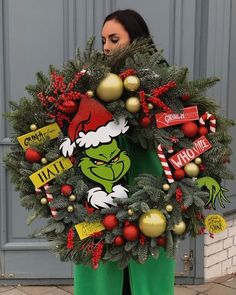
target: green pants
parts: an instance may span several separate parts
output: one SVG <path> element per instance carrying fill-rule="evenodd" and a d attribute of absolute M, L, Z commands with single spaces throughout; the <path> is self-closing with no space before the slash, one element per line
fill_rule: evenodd
<path fill-rule="evenodd" d="M 156 260 L 150 258 L 142 265 L 132 261 L 130 262 L 129 267 L 130 283 L 132 295 L 174 295 L 174 281 L 175 259 L 167 258 L 163 249 L 161 249 L 159 258 Z M 119 269 L 115 263 L 107 263 L 105 264 L 101 264 L 97 270 L 94 270 L 90 267 L 79 265 L 75 265 L 74 270 L 74 295 L 122 295 L 123 279 L 123 271 Z"/>

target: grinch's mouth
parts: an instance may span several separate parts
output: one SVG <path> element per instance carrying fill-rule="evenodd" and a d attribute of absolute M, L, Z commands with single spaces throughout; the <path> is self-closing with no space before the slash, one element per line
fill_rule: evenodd
<path fill-rule="evenodd" d="M 107 167 L 105 166 L 106 169 L 109 169 L 110 175 L 103 175 L 106 174 L 102 170 L 103 174 L 102 176 L 101 173 L 101 168 L 99 167 L 94 167 L 90 168 L 91 173 L 97 177 L 103 180 L 110 181 L 114 182 L 119 179 L 119 178 L 122 174 L 124 170 L 124 163 L 122 162 L 118 162 L 120 163 L 116 163 L 116 171 L 118 167 L 120 171 L 119 173 L 116 177 L 114 171 L 112 168 L 113 167 Z"/>

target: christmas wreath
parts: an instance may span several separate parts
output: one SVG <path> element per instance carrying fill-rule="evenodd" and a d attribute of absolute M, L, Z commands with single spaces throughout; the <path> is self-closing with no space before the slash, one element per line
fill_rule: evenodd
<path fill-rule="evenodd" d="M 37 218 L 48 218 L 47 224 L 34 235 L 46 237 L 53 249 L 63 261 L 70 260 L 76 263 L 87 264 L 96 269 L 100 262 L 116 261 L 121 268 L 126 267 L 131 258 L 143 264 L 149 255 L 158 258 L 159 247 L 164 247 L 169 256 L 174 256 L 177 242 L 181 239 L 205 233 L 205 223 L 204 208 L 216 209 L 216 201 L 222 206 L 228 201 L 221 183 L 225 179 L 232 179 L 233 175 L 226 166 L 231 154 L 229 128 L 234 122 L 219 115 L 215 102 L 206 96 L 205 91 L 220 79 L 214 77 L 200 80 L 189 81 L 187 67 L 168 66 L 163 62 L 162 50 L 152 51 L 148 46 L 146 40 L 141 40 L 107 57 L 95 50 L 93 38 L 88 43 L 84 53 L 77 51 L 76 58 L 65 65 L 59 70 L 50 65 L 48 76 L 41 72 L 36 74 L 37 84 L 25 87 L 31 98 L 24 97 L 17 103 L 11 101 L 11 111 L 6 115 L 12 123 L 15 132 L 12 149 L 5 160 L 16 188 L 20 193 L 21 205 L 32 211 L 28 219 L 28 225 Z M 124 142 L 133 145 L 140 145 L 144 150 L 153 150 L 160 161 L 163 171 L 163 175 L 140 174 L 131 185 L 127 180 L 127 174 L 132 164 L 128 151 L 124 147 Z"/>

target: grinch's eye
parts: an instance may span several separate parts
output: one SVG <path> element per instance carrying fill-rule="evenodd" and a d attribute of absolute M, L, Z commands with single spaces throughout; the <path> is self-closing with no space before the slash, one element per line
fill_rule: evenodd
<path fill-rule="evenodd" d="M 119 160 L 119 155 L 118 155 L 110 161 L 113 163 L 116 162 Z"/>
<path fill-rule="evenodd" d="M 94 160 L 94 162 L 97 166 L 105 164 L 105 162 L 100 160 Z"/>

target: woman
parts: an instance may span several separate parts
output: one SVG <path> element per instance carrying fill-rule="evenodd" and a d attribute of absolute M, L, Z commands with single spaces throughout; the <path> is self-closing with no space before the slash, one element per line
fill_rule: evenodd
<path fill-rule="evenodd" d="M 174 295 L 174 275 L 175 263 L 174 259 L 167 258 L 164 250 L 161 249 L 159 258 L 155 260 L 150 257 L 144 265 L 131 261 L 128 268 L 124 272 L 118 269 L 115 263 L 101 264 L 97 270 L 93 270 L 89 267 L 76 265 L 74 275 L 75 279 L 74 286 L 74 295 L 85 295 L 89 294 L 98 295 L 126 295 L 130 294 L 135 295 Z M 155 46 L 150 36 L 148 27 L 141 15 L 134 11 L 129 9 L 125 10 L 119 10 L 114 12 L 107 16 L 104 22 L 102 30 L 102 37 L 103 51 L 105 55 L 110 54 L 113 50 L 130 45 L 135 39 L 143 37 L 150 37 L 150 43 L 155 50 Z M 131 183 L 136 176 L 141 173 L 149 173 L 154 175 L 158 175 L 162 174 L 162 169 L 155 152 L 143 150 L 140 146 L 130 142 L 126 139 L 121 139 L 120 144 L 124 149 L 128 151 L 132 164 L 129 174 L 129 183 Z M 162 61 L 167 64 L 165 60 Z"/>

